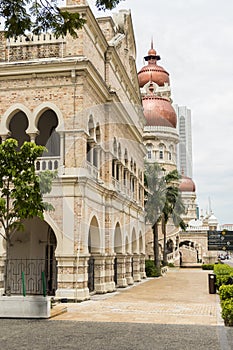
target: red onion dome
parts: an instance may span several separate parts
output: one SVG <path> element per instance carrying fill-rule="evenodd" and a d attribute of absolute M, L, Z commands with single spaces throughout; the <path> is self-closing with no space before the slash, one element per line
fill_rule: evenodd
<path fill-rule="evenodd" d="M 196 188 L 195 189 L 195 184 L 191 178 L 186 176 L 182 175 L 181 182 L 179 186 L 179 190 L 182 192 L 195 192 Z"/>
<path fill-rule="evenodd" d="M 169 127 L 176 128 L 177 120 L 177 118 L 176 113 L 171 104 L 166 98 L 155 96 L 157 95 L 150 94 L 152 95 L 147 95 L 143 97 L 142 101 L 144 112 L 144 114 L 147 124 L 145 125 L 150 126 L 164 126 Z"/>
<path fill-rule="evenodd" d="M 153 44 L 152 42 L 151 48 L 148 52 L 148 56 L 144 57 L 148 64 L 141 69 L 138 74 L 138 78 L 140 87 L 144 87 L 143 86 L 150 81 L 154 81 L 157 85 L 162 86 L 166 83 L 170 84 L 169 75 L 169 73 L 165 71 L 165 69 L 157 64 L 157 61 L 160 60 L 160 56 L 158 56 L 156 52 L 153 48 Z"/>

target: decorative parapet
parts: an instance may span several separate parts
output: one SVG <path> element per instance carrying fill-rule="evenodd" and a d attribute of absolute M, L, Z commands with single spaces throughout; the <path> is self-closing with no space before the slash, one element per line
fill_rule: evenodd
<path fill-rule="evenodd" d="M 60 37 L 56 38 L 53 34 L 49 33 L 42 33 L 44 34 L 36 35 L 29 34 L 26 36 L 22 36 L 1 40 L 1 52 L 4 54 L 1 54 L 1 61 L 9 62 L 44 58 L 57 57 L 64 57 L 64 47 L 66 43 L 65 38 Z M 3 46 L 6 48 L 3 50 Z"/>
<path fill-rule="evenodd" d="M 21 36 L 7 39 L 7 46 L 25 46 L 38 45 L 56 43 L 64 43 L 65 41 L 65 39 L 61 37 L 56 38 L 53 34 L 49 33 L 43 33 L 39 35 L 35 35 L 29 34 L 26 36 Z"/>

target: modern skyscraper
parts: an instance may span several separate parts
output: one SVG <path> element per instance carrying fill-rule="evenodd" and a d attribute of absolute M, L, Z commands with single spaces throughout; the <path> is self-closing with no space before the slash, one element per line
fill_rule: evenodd
<path fill-rule="evenodd" d="M 179 106 L 176 104 L 173 106 L 176 112 L 177 116 L 177 129 L 179 136 L 179 142 L 177 146 L 177 167 L 179 172 L 188 177 L 192 178 L 192 135 L 191 114 L 191 110 L 185 106 Z"/>

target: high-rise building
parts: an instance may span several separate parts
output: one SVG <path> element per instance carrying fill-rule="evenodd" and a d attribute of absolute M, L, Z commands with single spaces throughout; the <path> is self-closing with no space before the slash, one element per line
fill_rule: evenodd
<path fill-rule="evenodd" d="M 178 171 L 188 177 L 192 178 L 192 135 L 191 114 L 191 110 L 185 106 L 179 106 L 176 104 L 173 106 L 176 112 L 177 116 L 177 129 L 179 136 L 179 142 L 177 146 L 177 165 Z"/>

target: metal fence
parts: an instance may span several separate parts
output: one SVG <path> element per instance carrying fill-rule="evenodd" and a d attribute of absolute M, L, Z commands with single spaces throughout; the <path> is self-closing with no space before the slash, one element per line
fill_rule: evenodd
<path fill-rule="evenodd" d="M 7 284 L 6 288 L 10 294 L 17 294 L 42 295 L 46 292 L 47 295 L 54 295 L 57 287 L 57 281 L 56 260 L 46 259 L 10 259 L 6 262 L 7 276 Z"/>

